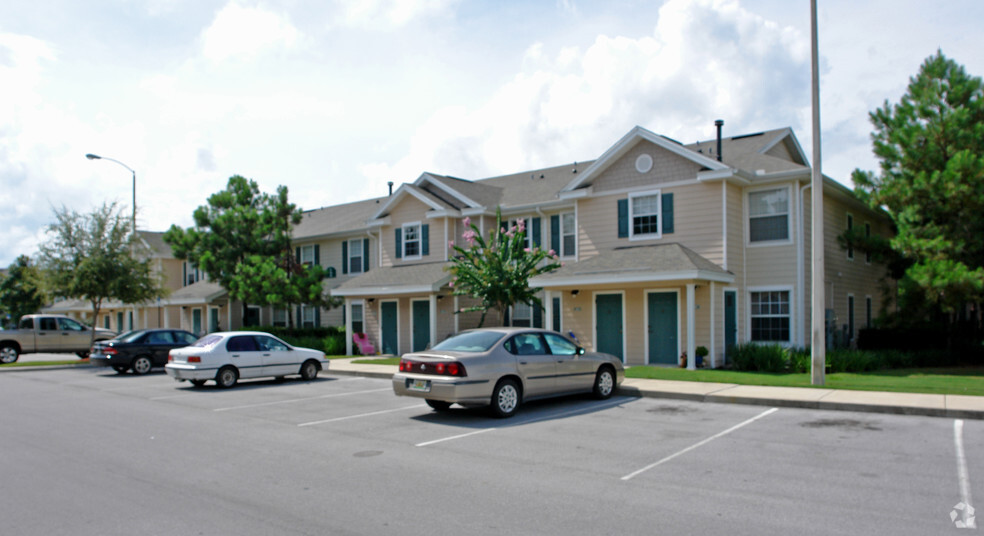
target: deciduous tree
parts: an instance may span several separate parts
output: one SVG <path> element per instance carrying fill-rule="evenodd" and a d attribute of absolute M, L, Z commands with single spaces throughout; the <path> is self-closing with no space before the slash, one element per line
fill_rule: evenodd
<path fill-rule="evenodd" d="M 4 317 L 8 316 L 12 322 L 16 322 L 21 316 L 38 312 L 47 300 L 43 287 L 42 277 L 37 267 L 31 263 L 29 257 L 21 255 L 9 266 L 7 274 L 0 282 L 0 325 L 4 325 Z"/>

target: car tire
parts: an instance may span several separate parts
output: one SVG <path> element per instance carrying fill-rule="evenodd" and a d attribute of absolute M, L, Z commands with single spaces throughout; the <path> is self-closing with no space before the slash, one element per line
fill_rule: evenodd
<path fill-rule="evenodd" d="M 316 379 L 318 374 L 319 368 L 317 362 L 310 360 L 303 363 L 300 369 L 300 373 L 301 377 L 304 381 L 311 381 Z"/>
<path fill-rule="evenodd" d="M 131 362 L 131 367 L 135 375 L 144 375 L 150 372 L 153 365 L 151 359 L 147 356 L 138 356 Z"/>
<path fill-rule="evenodd" d="M 116 365 L 115 365 L 111 368 L 118 374 L 125 374 L 129 369 L 130 368 L 126 366 Z"/>
<path fill-rule="evenodd" d="M 17 347 L 13 345 L 9 344 L 4 345 L 0 346 L 0 364 L 8 364 L 16 362 L 18 360 L 20 353 Z"/>
<path fill-rule="evenodd" d="M 521 394 L 520 389 L 516 381 L 510 378 L 506 378 L 499 381 L 496 385 L 492 395 L 490 408 L 493 415 L 500 418 L 507 418 L 513 416 L 518 409 L 521 402 Z"/>
<path fill-rule="evenodd" d="M 227 366 L 220 369 L 216 375 L 215 380 L 218 387 L 223 388 L 230 388 L 236 385 L 238 378 L 238 371 L 233 367 Z"/>
<path fill-rule="evenodd" d="M 85 359 L 89 357 L 90 352 L 88 351 L 80 351 L 75 353 L 81 359 Z"/>
<path fill-rule="evenodd" d="M 451 402 L 429 399 L 425 399 L 426 404 L 436 411 L 447 411 L 452 404 Z"/>
<path fill-rule="evenodd" d="M 193 387 L 199 388 L 205 385 L 206 381 L 207 380 L 195 379 L 194 380 L 190 380 L 190 384 L 191 383 Z"/>
<path fill-rule="evenodd" d="M 611 397 L 615 388 L 615 376 L 613 370 L 608 366 L 602 366 L 597 373 L 593 389 L 594 397 L 600 400 L 605 400 Z"/>

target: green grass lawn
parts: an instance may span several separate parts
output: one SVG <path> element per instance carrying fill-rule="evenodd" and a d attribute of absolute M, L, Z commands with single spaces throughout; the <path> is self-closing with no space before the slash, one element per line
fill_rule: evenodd
<path fill-rule="evenodd" d="M 89 363 L 88 359 L 83 360 L 77 359 L 65 360 L 42 361 L 26 362 L 17 362 L 0 365 L 0 368 L 9 368 L 25 367 L 46 366 L 75 365 L 88 365 Z"/>
<path fill-rule="evenodd" d="M 823 388 L 856 390 L 984 396 L 984 367 L 955 367 L 949 368 L 901 369 L 858 373 L 834 373 L 826 375 L 826 383 Z M 702 370 L 690 371 L 685 369 L 643 366 L 626 368 L 626 377 L 637 378 L 757 385 L 812 388 L 810 373 L 774 374 L 754 372 L 740 372 L 724 370 Z"/>
<path fill-rule="evenodd" d="M 390 358 L 373 358 L 357 359 L 352 362 L 354 363 L 363 364 L 386 365 L 398 365 L 400 361 L 400 357 L 394 357 Z"/>

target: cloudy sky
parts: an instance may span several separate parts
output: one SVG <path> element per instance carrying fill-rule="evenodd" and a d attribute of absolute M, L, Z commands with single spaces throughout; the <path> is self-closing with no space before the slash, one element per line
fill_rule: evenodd
<path fill-rule="evenodd" d="M 636 124 L 686 143 L 714 137 L 713 120 L 724 119 L 726 136 L 790 126 L 811 155 L 809 0 L 325 0 L 6 0 L 0 12 L 0 266 L 7 266 L 20 254 L 34 255 L 57 206 L 87 212 L 107 200 L 130 207 L 131 174 L 117 163 L 84 159 L 86 152 L 114 158 L 137 171 L 138 227 L 158 231 L 191 224 L 192 211 L 236 173 L 256 180 L 265 192 L 287 184 L 292 200 L 306 210 L 386 194 L 386 181 L 413 182 L 424 170 L 474 179 L 596 158 Z M 984 1 L 960 0 L 930 3 L 918 0 L 819 0 L 823 172 L 849 186 L 852 168 L 876 169 L 870 149 L 868 111 L 899 97 L 923 60 L 939 49 L 978 76 L 984 74 Z"/>

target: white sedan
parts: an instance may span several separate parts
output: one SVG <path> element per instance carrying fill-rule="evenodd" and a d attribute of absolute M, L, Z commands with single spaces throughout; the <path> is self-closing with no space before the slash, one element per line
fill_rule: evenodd
<path fill-rule="evenodd" d="M 189 380 L 194 386 L 199 387 L 209 380 L 214 380 L 219 387 L 227 388 L 235 385 L 239 379 L 266 377 L 282 378 L 289 375 L 300 375 L 303 380 L 313 380 L 328 363 L 323 352 L 312 349 L 295 347 L 269 334 L 261 332 L 220 332 L 204 336 L 191 346 L 170 350 L 165 368 L 167 374 L 179 381 Z"/>

